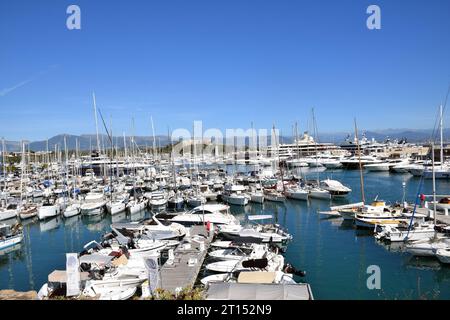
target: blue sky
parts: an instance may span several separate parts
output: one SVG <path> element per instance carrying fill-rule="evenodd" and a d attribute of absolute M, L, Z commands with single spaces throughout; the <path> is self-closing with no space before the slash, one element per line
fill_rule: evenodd
<path fill-rule="evenodd" d="M 59 133 L 93 133 L 95 129 L 91 93 L 95 91 L 98 105 L 107 119 L 111 117 L 114 133 L 131 132 L 131 118 L 135 117 L 135 135 L 151 135 L 150 114 L 159 133 L 166 134 L 168 128 L 191 128 L 193 120 L 202 120 L 206 128 L 249 128 L 252 120 L 256 128 L 270 128 L 273 123 L 285 133 L 290 133 L 293 122 L 298 120 L 301 131 L 311 122 L 311 107 L 315 108 L 319 132 L 352 131 L 355 116 L 361 129 L 406 128 L 433 128 L 436 107 L 444 99 L 450 80 L 450 1 L 443 0 L 419 1 L 380 1 L 220 0 L 108 1 L 95 0 L 49 1 L 1 0 L 0 5 L 0 135 L 8 139 L 43 139 Z M 372 3 L 381 7 L 382 30 L 368 30 L 366 26 L 366 9 Z M 81 7 L 81 30 L 67 30 L 66 25 L 66 9 L 72 3 Z"/>

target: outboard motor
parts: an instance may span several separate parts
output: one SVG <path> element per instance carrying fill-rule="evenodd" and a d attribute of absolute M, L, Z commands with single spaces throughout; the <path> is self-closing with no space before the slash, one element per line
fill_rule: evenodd
<path fill-rule="evenodd" d="M 284 266 L 283 270 L 285 273 L 289 273 L 302 277 L 306 276 L 306 271 L 298 270 L 295 267 L 288 263 L 288 264 Z"/>

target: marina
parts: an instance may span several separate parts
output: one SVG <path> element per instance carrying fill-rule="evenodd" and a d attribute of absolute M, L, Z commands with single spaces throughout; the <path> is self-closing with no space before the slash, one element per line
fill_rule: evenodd
<path fill-rule="evenodd" d="M 3 0 L 0 6 L 2 52 L 0 56 L 0 121 L 0 300 L 35 300 L 34 305 L 83 303 L 87 300 L 104 318 L 120 309 L 137 314 L 137 305 L 165 316 L 212 318 L 298 314 L 300 303 L 312 307 L 330 300 L 450 300 L 450 125 L 448 114 L 450 61 L 448 40 L 450 1 L 410 2 L 380 0 L 373 4 L 362 1 L 206 1 L 79 1 L 55 4 L 51 1 Z M 92 301 L 110 301 L 104 309 Z M 396 308 L 405 318 L 405 311 L 418 308 Z"/>

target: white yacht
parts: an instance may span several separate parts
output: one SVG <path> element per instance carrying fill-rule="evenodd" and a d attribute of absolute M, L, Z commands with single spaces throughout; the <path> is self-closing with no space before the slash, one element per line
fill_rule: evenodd
<path fill-rule="evenodd" d="M 0 211 L 0 221 L 2 220 L 6 220 L 14 218 L 17 218 L 19 211 L 18 205 L 16 204 L 11 203 L 4 208 L 1 208 Z"/>
<path fill-rule="evenodd" d="M 228 203 L 228 204 L 244 206 L 248 204 L 250 197 L 249 195 L 245 193 L 246 189 L 246 187 L 241 185 L 230 184 L 226 184 L 228 185 L 225 185 L 224 190 L 222 194 L 222 200 Z"/>
<path fill-rule="evenodd" d="M 309 197 L 312 198 L 327 200 L 330 200 L 331 198 L 331 192 L 321 187 L 312 187 L 308 189 Z"/>
<path fill-rule="evenodd" d="M 45 219 L 54 217 L 60 214 L 60 209 L 59 205 L 55 203 L 56 202 L 50 200 L 46 200 L 38 209 L 38 216 L 39 220 L 45 220 Z"/>
<path fill-rule="evenodd" d="M 90 192 L 85 196 L 84 201 L 81 206 L 81 213 L 85 215 L 98 215 L 103 214 L 105 207 L 105 206 L 107 202 L 103 193 L 95 192 Z"/>
<path fill-rule="evenodd" d="M 332 197 L 337 198 L 341 198 L 345 197 L 352 191 L 349 187 L 345 186 L 340 182 L 336 180 L 327 179 L 325 180 L 320 181 L 320 187 L 330 193 Z"/>
<path fill-rule="evenodd" d="M 167 205 L 168 199 L 164 192 L 158 191 L 156 191 L 151 193 L 149 200 L 150 207 L 153 209 L 158 209 L 163 208 Z"/>
<path fill-rule="evenodd" d="M 393 159 L 386 161 L 377 163 L 365 164 L 363 167 L 368 171 L 390 171 L 393 167 L 398 165 L 402 166 L 406 165 L 410 163 L 409 159 Z"/>
<path fill-rule="evenodd" d="M 142 211 L 146 208 L 148 204 L 148 200 L 143 198 L 139 198 L 137 199 L 135 198 L 131 200 L 126 204 L 126 207 L 129 213 L 132 214 Z"/>
<path fill-rule="evenodd" d="M 0 250 L 9 247 L 13 246 L 21 242 L 23 238 L 23 236 L 22 232 L 19 228 L 15 226 L 11 226 L 7 224 L 0 224 Z"/>
<path fill-rule="evenodd" d="M 64 209 L 63 214 L 64 217 L 67 218 L 74 216 L 75 216 L 81 213 L 81 204 L 78 202 L 73 202 L 70 204 Z"/>
<path fill-rule="evenodd" d="M 286 187 L 286 191 L 285 193 L 287 198 L 298 200 L 308 200 L 308 197 L 309 193 L 307 189 L 297 185 L 295 186 L 288 186 Z"/>
<path fill-rule="evenodd" d="M 198 225 L 205 224 L 209 222 L 216 225 L 225 224 L 238 224 L 238 220 L 233 215 L 229 213 L 229 206 L 220 204 L 206 204 L 201 206 L 194 208 L 192 210 L 175 214 L 167 213 L 158 213 L 156 216 L 157 219 L 175 222 L 185 225 Z"/>
<path fill-rule="evenodd" d="M 342 159 L 341 162 L 344 168 L 349 169 L 358 169 L 361 162 L 361 167 L 365 167 L 365 165 L 375 164 L 382 163 L 382 161 L 373 156 L 371 156 L 361 155 L 361 157 L 357 156 L 354 156 L 346 159 Z"/>

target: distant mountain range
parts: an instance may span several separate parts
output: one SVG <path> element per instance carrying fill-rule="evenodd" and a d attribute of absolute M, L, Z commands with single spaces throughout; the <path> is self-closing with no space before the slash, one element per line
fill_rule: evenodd
<path fill-rule="evenodd" d="M 417 129 L 385 129 L 383 130 L 365 131 L 365 136 L 369 139 L 373 138 L 380 142 L 384 141 L 388 138 L 392 140 L 397 139 L 402 139 L 406 138 L 408 142 L 424 142 L 429 141 L 432 133 L 432 129 L 415 130 Z M 81 151 L 96 149 L 96 134 L 73 135 L 69 134 L 58 134 L 48 140 L 48 147 L 51 151 L 55 150 L 55 145 L 59 145 L 59 149 L 63 150 L 64 146 L 64 135 L 66 138 L 67 148 L 70 150 L 75 150 L 77 141 Z M 345 140 L 349 134 L 353 137 L 353 132 L 337 132 L 333 133 L 322 133 L 318 135 L 319 142 L 329 142 L 339 144 Z M 144 146 L 152 147 L 153 143 L 153 137 L 149 136 L 137 136 L 133 139 L 138 146 L 146 147 Z M 45 151 L 47 148 L 47 140 L 44 140 L 28 142 L 30 150 L 35 151 Z M 5 141 L 6 150 L 16 152 L 21 151 L 21 143 L 18 141 Z M 159 135 L 155 137 L 156 141 L 156 145 L 165 146 L 170 142 L 166 135 Z M 110 144 L 107 135 L 99 134 L 101 147 L 109 148 Z M 124 140 L 122 136 L 113 137 L 114 144 L 120 148 L 124 148 Z M 280 139 L 281 143 L 293 143 L 293 136 L 282 136 Z M 444 138 L 450 136 L 450 129 L 443 129 Z M 131 141 L 131 137 L 125 137 L 127 147 L 130 147 Z M 362 131 L 358 134 L 362 137 Z"/>

